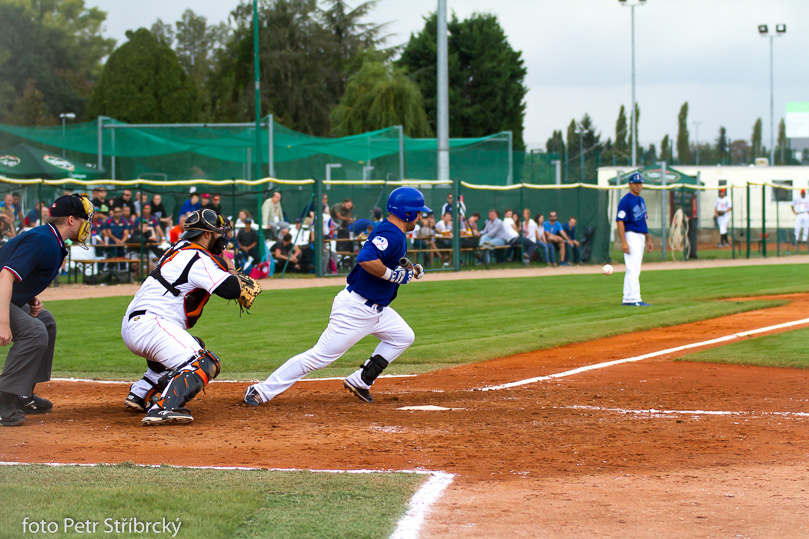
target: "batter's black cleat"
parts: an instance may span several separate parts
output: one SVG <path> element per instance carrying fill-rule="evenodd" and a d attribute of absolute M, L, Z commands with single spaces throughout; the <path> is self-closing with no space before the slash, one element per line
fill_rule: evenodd
<path fill-rule="evenodd" d="M 343 385 L 347 389 L 356 396 L 362 401 L 368 403 L 372 403 L 373 399 L 368 389 L 361 388 L 353 385 L 348 380 L 344 380 Z"/>
<path fill-rule="evenodd" d="M 251 406 L 259 406 L 265 402 L 262 397 L 255 388 L 255 387 L 251 385 L 247 389 L 245 393 L 244 399 L 244 403 Z"/>
<path fill-rule="evenodd" d="M 130 392 L 127 396 L 124 402 L 125 408 L 130 411 L 142 413 L 146 412 L 145 400 L 135 394 Z"/>
<path fill-rule="evenodd" d="M 53 405 L 50 401 L 34 394 L 28 396 L 18 395 L 12 405 L 13 407 L 19 410 L 26 415 L 46 414 L 52 411 Z"/>
<path fill-rule="evenodd" d="M 172 410 L 164 410 L 156 409 L 149 412 L 146 415 L 142 420 L 142 426 L 157 426 L 173 424 L 185 424 L 193 422 L 193 418 L 191 415 L 189 410 L 185 408 L 179 408 Z"/>

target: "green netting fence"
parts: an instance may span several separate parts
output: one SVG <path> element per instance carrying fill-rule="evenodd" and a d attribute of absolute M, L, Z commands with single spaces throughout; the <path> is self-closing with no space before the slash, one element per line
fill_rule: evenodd
<path fill-rule="evenodd" d="M 27 141 L 79 163 L 93 164 L 101 175 L 109 179 L 214 180 L 272 178 L 295 180 L 313 178 L 347 180 L 374 179 L 391 181 L 407 179 L 436 180 L 436 139 L 417 139 L 405 136 L 399 126 L 342 138 L 321 138 L 295 132 L 266 117 L 260 125 L 258 149 L 255 124 L 164 124 L 132 125 L 103 117 L 94 122 L 52 127 L 35 127 L 0 125 L 0 150 Z M 557 181 L 556 155 L 535 152 L 513 151 L 511 133 L 503 132 L 484 137 L 450 140 L 450 163 L 453 177 L 472 183 L 488 185 L 509 185 L 522 183 L 551 184 Z M 261 170 L 256 169 L 256 151 L 260 151 Z"/>

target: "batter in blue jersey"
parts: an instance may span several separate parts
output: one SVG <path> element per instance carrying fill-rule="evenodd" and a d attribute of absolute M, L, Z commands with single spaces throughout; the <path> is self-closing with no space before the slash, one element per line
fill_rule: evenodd
<path fill-rule="evenodd" d="M 653 247 L 648 233 L 647 222 L 647 210 L 645 202 L 640 196 L 643 186 L 643 179 L 641 173 L 634 173 L 629 176 L 628 181 L 630 192 L 622 198 L 619 204 L 616 219 L 618 233 L 624 255 L 626 270 L 624 282 L 622 305 L 627 306 L 644 307 L 650 305 L 642 301 L 639 280 L 644 251 L 645 247 L 651 252 Z"/>
<path fill-rule="evenodd" d="M 269 376 L 266 381 L 247 387 L 244 399 L 245 404 L 257 406 L 270 400 L 287 389 L 310 372 L 326 367 L 338 359 L 356 343 L 368 335 L 375 335 L 380 341 L 373 354 L 357 370 L 344 380 L 343 385 L 361 400 L 369 403 L 373 400 L 369 390 L 376 379 L 390 363 L 402 354 L 414 341 L 415 335 L 403 318 L 390 307 L 398 292 L 399 287 L 423 276 L 423 268 L 416 263 L 411 271 L 400 265 L 400 259 L 406 255 L 406 233 L 413 230 L 420 212 L 430 212 L 420 191 L 410 187 L 400 187 L 390 194 L 387 205 L 388 219 L 380 223 L 369 236 L 357 258 L 357 263 L 347 278 L 347 287 L 336 296 L 333 302 L 328 326 L 314 347 L 290 359 Z"/>

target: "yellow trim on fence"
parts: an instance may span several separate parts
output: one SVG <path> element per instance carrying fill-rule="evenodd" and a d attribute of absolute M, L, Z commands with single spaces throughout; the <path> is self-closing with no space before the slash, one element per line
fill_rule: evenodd
<path fill-rule="evenodd" d="M 516 184 L 509 186 L 496 186 L 484 185 L 470 184 L 461 180 L 460 185 L 470 189 L 487 190 L 497 190 L 504 191 L 517 189 L 522 188 L 523 184 Z"/>

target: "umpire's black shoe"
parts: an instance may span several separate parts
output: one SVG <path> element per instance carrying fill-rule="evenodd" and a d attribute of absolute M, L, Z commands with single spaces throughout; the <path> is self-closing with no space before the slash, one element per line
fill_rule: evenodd
<path fill-rule="evenodd" d="M 13 406 L 16 397 L 17 396 L 9 393 L 0 392 L 0 426 L 18 426 L 24 424 L 25 420 L 25 417 L 22 411 Z"/>
<path fill-rule="evenodd" d="M 45 414 L 51 412 L 53 408 L 53 404 L 48 400 L 34 394 L 28 396 L 18 395 L 12 405 L 13 407 L 19 410 L 24 414 L 28 415 Z"/>
<path fill-rule="evenodd" d="M 368 389 L 361 388 L 353 385 L 348 380 L 344 380 L 343 385 L 347 389 L 356 396 L 362 401 L 368 403 L 372 403 L 373 399 Z"/>

